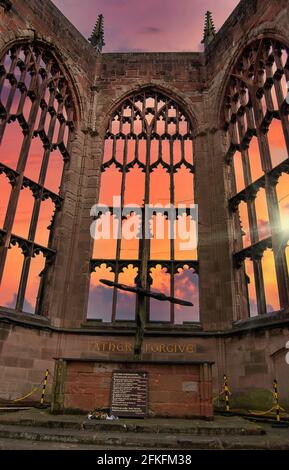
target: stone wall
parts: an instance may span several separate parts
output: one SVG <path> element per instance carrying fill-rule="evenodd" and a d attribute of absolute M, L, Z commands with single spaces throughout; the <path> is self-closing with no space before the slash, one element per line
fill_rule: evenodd
<path fill-rule="evenodd" d="M 153 335 L 146 334 L 143 357 L 145 361 L 213 361 L 212 375 L 213 379 L 213 393 L 215 397 L 222 390 L 223 374 L 227 374 L 232 395 L 230 399 L 232 406 L 245 409 L 269 409 L 272 405 L 272 387 L 274 379 L 278 379 L 281 404 L 289 407 L 289 388 L 288 365 L 285 360 L 285 356 L 288 351 L 285 347 L 289 339 L 288 327 L 281 327 L 273 323 L 266 326 L 253 326 L 228 332 L 224 334 L 193 333 L 186 338 L 167 334 Z M 123 335 L 95 333 L 86 328 L 78 332 L 68 331 L 59 332 L 46 325 L 30 327 L 17 324 L 12 325 L 2 321 L 0 331 L 0 399 L 14 400 L 28 393 L 43 380 L 46 368 L 50 371 L 46 396 L 49 401 L 51 396 L 53 377 L 55 373 L 55 357 L 68 357 L 77 359 L 94 358 L 98 360 L 128 361 L 132 359 L 133 341 L 133 333 Z M 32 401 L 38 402 L 40 398 L 40 391 L 31 397 Z"/>

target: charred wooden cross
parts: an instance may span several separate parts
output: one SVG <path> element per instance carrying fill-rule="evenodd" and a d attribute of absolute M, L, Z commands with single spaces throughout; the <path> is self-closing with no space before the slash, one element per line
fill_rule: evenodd
<path fill-rule="evenodd" d="M 139 303 L 139 307 L 136 320 L 137 325 L 134 348 L 134 355 L 136 360 L 141 358 L 142 347 L 145 325 L 145 318 L 144 299 L 147 297 L 153 298 L 160 301 L 169 301 L 170 303 L 177 304 L 184 306 L 194 306 L 191 302 L 180 299 L 175 298 L 161 293 L 150 291 L 138 286 L 134 287 L 107 280 L 101 279 L 100 282 L 106 286 L 113 287 L 125 291 L 134 293 L 137 295 Z"/>

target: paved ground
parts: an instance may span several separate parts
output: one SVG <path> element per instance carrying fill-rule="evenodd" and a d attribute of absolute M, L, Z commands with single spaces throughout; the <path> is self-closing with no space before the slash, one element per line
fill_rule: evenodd
<path fill-rule="evenodd" d="M 49 443 L 41 442 L 34 442 L 22 440 L 12 439 L 0 439 L 0 451 L 7 450 L 54 450 L 61 450 L 59 451 L 70 450 L 103 450 L 103 446 L 75 444 L 71 443 L 61 443 L 47 442 Z M 104 450 L 119 450 L 119 447 L 108 447 Z M 135 447 L 136 448 L 128 448 L 128 450 L 132 450 L 143 449 Z"/>
<path fill-rule="evenodd" d="M 87 420 L 86 416 L 74 415 L 51 415 L 48 411 L 31 409 L 14 412 L 0 412 L 0 450 L 45 450 L 100 450 L 133 449 L 154 450 L 175 449 L 284 449 L 289 450 L 289 429 L 277 429 L 268 424 L 256 424 L 239 417 L 232 417 L 216 416 L 215 421 L 170 419 L 156 419 L 134 420 L 133 419 L 110 421 Z"/>
<path fill-rule="evenodd" d="M 78 444 L 54 443 L 50 443 L 34 442 L 22 440 L 10 439 L 0 439 L 0 450 L 87 450 L 91 449 L 91 446 L 80 445 Z M 100 447 L 97 448 L 101 449 Z"/>

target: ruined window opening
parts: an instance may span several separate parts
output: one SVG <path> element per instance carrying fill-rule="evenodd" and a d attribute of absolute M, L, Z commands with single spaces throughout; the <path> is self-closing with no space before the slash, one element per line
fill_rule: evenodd
<path fill-rule="evenodd" d="M 139 94 L 128 97 L 111 116 L 105 138 L 101 185 L 99 203 L 111 206 L 112 196 L 120 196 L 121 205 L 137 203 L 143 208 L 146 203 L 175 204 L 182 203 L 187 205 L 195 203 L 194 190 L 193 132 L 189 117 L 174 100 L 153 90 L 146 90 Z M 129 296 L 101 285 L 98 280 L 102 278 L 135 286 L 139 276 L 145 276 L 148 288 L 184 298 L 193 302 L 195 306 L 185 311 L 167 303 L 147 302 L 147 322 L 153 323 L 176 324 L 199 321 L 198 278 L 198 270 L 197 249 L 180 253 L 180 240 L 168 239 L 166 235 L 164 240 L 151 240 L 146 244 L 139 239 L 127 240 L 98 240 L 94 242 L 94 254 L 91 263 L 91 273 L 90 291 L 87 318 L 114 324 L 119 321 L 135 321 L 137 305 L 137 301 Z M 159 219 L 166 219 L 166 214 L 156 213 L 152 218 L 152 225 Z M 184 274 L 180 275 L 180 271 L 185 272 L 188 268 L 190 275 Z M 110 217 L 112 223 L 112 207 L 109 207 Z M 171 225 L 181 223 L 175 219 Z M 169 222 L 165 220 L 164 226 L 167 227 Z M 178 281 L 175 289 L 175 277 Z"/>
<path fill-rule="evenodd" d="M 248 308 L 250 316 L 259 315 L 289 308 L 289 291 L 287 246 L 289 237 L 289 225 L 283 222 L 286 209 L 285 199 L 289 202 L 289 191 L 284 191 L 284 182 L 289 172 L 289 126 L 288 119 L 289 109 L 287 84 L 289 80 L 289 49 L 278 41 L 265 38 L 246 46 L 230 77 L 226 93 L 224 109 L 225 131 L 229 136 L 230 145 L 225 159 L 231 170 L 231 191 L 229 204 L 235 225 L 235 249 L 234 257 L 236 267 L 243 272 L 243 283 L 250 282 Z M 242 318 L 246 317 L 245 307 Z M 247 215 L 243 209 L 247 205 Z M 254 290 L 256 297 L 252 298 Z"/>
<path fill-rule="evenodd" d="M 61 208 L 63 200 L 60 189 L 63 172 L 67 166 L 70 156 L 70 143 L 74 129 L 74 112 L 73 101 L 67 80 L 52 53 L 38 44 L 13 45 L 0 60 L 0 176 L 10 183 L 11 190 L 7 191 L 7 184 L 1 185 L 0 252 L 0 306 L 26 312 L 41 315 L 42 299 L 44 294 L 45 278 L 54 258 L 55 252 L 52 241 L 56 214 Z M 13 287 L 9 288 L 9 279 L 12 280 L 15 266 L 20 267 L 20 271 L 13 281 Z"/>

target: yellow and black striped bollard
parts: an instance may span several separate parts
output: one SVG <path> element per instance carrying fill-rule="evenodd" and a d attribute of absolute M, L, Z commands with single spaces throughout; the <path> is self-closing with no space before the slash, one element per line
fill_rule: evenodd
<path fill-rule="evenodd" d="M 225 402 L 225 406 L 226 412 L 230 412 L 229 397 L 229 393 L 228 380 L 226 375 L 224 375 L 224 386 Z"/>
<path fill-rule="evenodd" d="M 46 371 L 44 380 L 43 385 L 42 393 L 40 403 L 40 404 L 42 407 L 44 403 L 44 399 L 46 388 L 49 372 L 48 368 Z"/>
<path fill-rule="evenodd" d="M 273 390 L 273 395 L 275 400 L 276 418 L 277 423 L 280 423 L 280 406 L 279 402 L 278 387 L 277 380 L 274 380 L 273 386 L 274 392 Z"/>
<path fill-rule="evenodd" d="M 279 399 L 278 384 L 277 380 L 275 379 L 273 383 L 273 397 L 275 401 L 275 405 L 274 408 L 276 411 L 276 420 L 272 425 L 272 427 L 287 428 L 289 427 L 289 423 L 284 421 L 282 423 L 280 413 L 281 415 L 281 411 L 285 411 L 280 405 Z"/>

